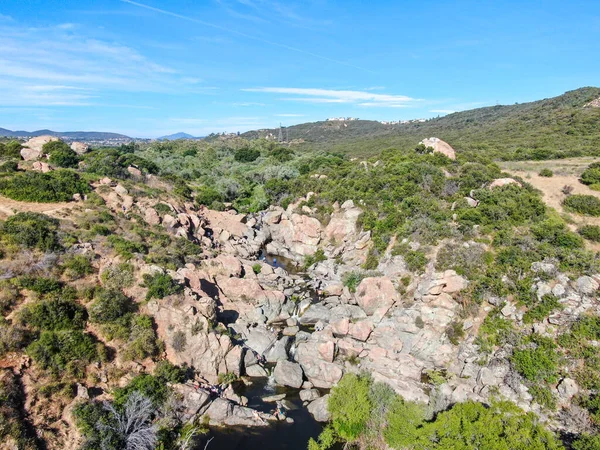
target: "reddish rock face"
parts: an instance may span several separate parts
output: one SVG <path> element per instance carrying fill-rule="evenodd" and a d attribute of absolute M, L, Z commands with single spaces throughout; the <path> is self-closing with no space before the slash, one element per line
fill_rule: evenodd
<path fill-rule="evenodd" d="M 368 315 L 373 315 L 377 310 L 384 309 L 388 309 L 397 301 L 399 301 L 399 295 L 390 279 L 386 277 L 371 277 L 363 279 L 358 287 L 355 297 L 358 304 L 365 312 Z"/>

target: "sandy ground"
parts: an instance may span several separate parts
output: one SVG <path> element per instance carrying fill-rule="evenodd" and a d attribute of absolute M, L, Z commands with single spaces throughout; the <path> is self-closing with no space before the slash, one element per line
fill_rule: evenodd
<path fill-rule="evenodd" d="M 504 171 L 515 176 L 519 176 L 542 192 L 544 201 L 547 205 L 553 208 L 570 221 L 569 227 L 574 230 L 583 225 L 600 225 L 600 217 L 589 217 L 565 211 L 562 205 L 565 196 L 562 192 L 562 188 L 566 185 L 573 186 L 573 194 L 591 195 L 600 198 L 600 192 L 592 190 L 579 181 L 579 176 L 590 163 L 598 161 L 598 158 L 584 157 L 586 158 L 572 158 L 563 160 L 507 162 L 500 164 Z M 554 177 L 542 177 L 537 174 L 543 168 L 548 168 L 554 171 Z M 588 247 L 596 251 L 600 251 L 600 244 L 588 242 Z"/>
<path fill-rule="evenodd" d="M 8 217 L 19 212 L 34 212 L 43 213 L 50 216 L 57 217 L 64 217 L 65 210 L 71 209 L 79 204 L 75 202 L 49 203 L 21 202 L 6 198 L 7 197 L 0 196 L 0 220 L 4 220 Z"/>

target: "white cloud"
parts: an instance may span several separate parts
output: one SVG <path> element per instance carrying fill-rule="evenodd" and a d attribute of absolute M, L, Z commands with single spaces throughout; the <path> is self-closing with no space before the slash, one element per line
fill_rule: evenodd
<path fill-rule="evenodd" d="M 43 106 L 54 105 L 85 106 L 96 103 L 98 98 L 119 92 L 144 92 L 200 94 L 213 93 L 215 89 L 203 86 L 201 78 L 180 73 L 172 68 L 149 59 L 137 50 L 120 42 L 106 41 L 89 36 L 89 30 L 69 23 L 43 28 L 27 27 L 14 22 L 0 28 L 0 106 Z"/>
<path fill-rule="evenodd" d="M 457 111 L 450 109 L 433 109 L 429 111 L 433 113 L 447 114 L 451 114 Z"/>
<path fill-rule="evenodd" d="M 298 97 L 285 97 L 281 99 L 283 100 L 316 103 L 346 103 L 366 107 L 379 107 L 396 108 L 407 107 L 419 100 L 403 95 L 382 94 L 367 91 L 345 90 L 337 90 L 313 88 L 292 88 L 270 87 L 262 87 L 260 88 L 251 88 L 241 89 L 244 91 L 253 92 L 294 95 Z"/>

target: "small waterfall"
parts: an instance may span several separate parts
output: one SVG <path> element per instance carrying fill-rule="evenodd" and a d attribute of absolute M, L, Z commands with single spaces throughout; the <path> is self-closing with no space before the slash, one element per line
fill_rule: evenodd
<path fill-rule="evenodd" d="M 271 369 L 268 377 L 267 382 L 264 388 L 265 393 L 272 393 L 276 392 L 276 384 L 274 375 L 274 371 Z"/>

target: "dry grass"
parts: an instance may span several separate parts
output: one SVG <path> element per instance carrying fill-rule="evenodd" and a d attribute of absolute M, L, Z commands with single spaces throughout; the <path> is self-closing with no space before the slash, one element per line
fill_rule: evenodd
<path fill-rule="evenodd" d="M 569 222 L 569 226 L 573 231 L 584 225 L 600 225 L 600 217 L 589 217 L 565 211 L 562 205 L 565 195 L 562 191 L 563 186 L 568 185 L 573 187 L 572 194 L 591 195 L 600 198 L 600 192 L 591 189 L 579 181 L 580 174 L 593 162 L 597 162 L 599 158 L 586 157 L 557 160 L 539 161 L 516 161 L 499 163 L 503 170 L 515 176 L 519 176 L 543 193 L 543 199 L 546 204 L 560 213 Z M 539 171 L 544 168 L 548 168 L 554 172 L 554 177 L 542 177 L 538 175 Z M 600 244 L 588 242 L 588 248 L 600 252 Z"/>

